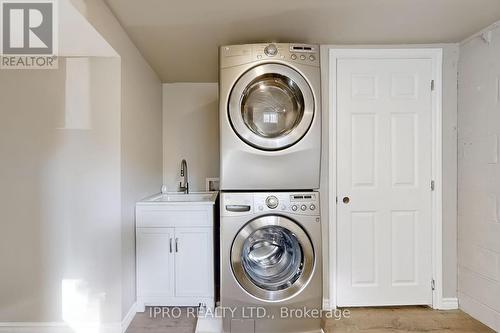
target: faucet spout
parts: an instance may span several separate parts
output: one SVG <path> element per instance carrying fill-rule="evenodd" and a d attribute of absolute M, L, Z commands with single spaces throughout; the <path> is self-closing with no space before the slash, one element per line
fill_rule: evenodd
<path fill-rule="evenodd" d="M 187 194 L 189 193 L 188 171 L 187 163 L 185 159 L 184 158 L 181 162 L 181 167 L 180 172 L 181 180 L 179 186 L 179 191 L 184 193 Z"/>

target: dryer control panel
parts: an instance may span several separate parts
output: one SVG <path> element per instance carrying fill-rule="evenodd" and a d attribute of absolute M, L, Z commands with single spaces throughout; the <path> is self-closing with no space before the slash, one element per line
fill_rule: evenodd
<path fill-rule="evenodd" d="M 298 215 L 316 216 L 320 216 L 320 209 L 319 192 L 266 192 L 244 193 L 226 193 L 221 194 L 222 216 L 232 216 L 247 215 L 263 213 L 277 213 L 281 212 Z"/>
<path fill-rule="evenodd" d="M 261 61 L 285 62 L 319 67 L 320 63 L 319 54 L 319 49 L 318 45 L 308 44 L 269 43 L 268 43 L 252 44 L 240 45 L 222 46 L 220 49 L 220 67 L 223 68 Z"/>

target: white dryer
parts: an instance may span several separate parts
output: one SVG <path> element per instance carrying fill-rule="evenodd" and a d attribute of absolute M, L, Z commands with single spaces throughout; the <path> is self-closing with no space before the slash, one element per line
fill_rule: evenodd
<path fill-rule="evenodd" d="M 221 197 L 221 288 L 220 299 L 223 312 L 223 333 L 275 333 L 279 332 L 298 333 L 321 333 L 322 277 L 321 223 L 318 192 L 282 192 L 266 193 L 222 192 Z M 311 315 L 301 316 L 306 309 Z M 260 309 L 259 313 L 251 309 Z"/>
<path fill-rule="evenodd" d="M 246 45 L 224 46 L 220 48 L 219 94 L 220 98 L 220 182 L 221 190 L 265 190 L 292 189 L 309 190 L 319 188 L 321 143 L 320 74 L 319 49 L 317 45 L 291 44 L 252 44 Z"/>

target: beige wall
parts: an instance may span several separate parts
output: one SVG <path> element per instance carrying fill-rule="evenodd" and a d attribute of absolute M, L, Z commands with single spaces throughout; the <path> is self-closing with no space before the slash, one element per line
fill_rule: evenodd
<path fill-rule="evenodd" d="M 188 164 L 190 191 L 205 191 L 205 178 L 219 177 L 218 104 L 218 83 L 177 83 L 163 85 L 163 126 L 164 181 L 169 191 L 177 191 L 179 183 L 180 162 L 184 157 Z"/>
<path fill-rule="evenodd" d="M 462 309 L 485 323 L 495 330 L 500 331 L 500 163 L 499 159 L 500 115 L 500 28 L 492 31 L 492 42 L 488 44 L 478 36 L 460 46 L 458 123 L 459 127 L 459 159 L 458 224 L 459 228 L 458 245 L 459 283 L 458 287 L 460 304 Z"/>
<path fill-rule="evenodd" d="M 456 87 L 457 78 L 458 44 L 432 44 L 430 45 L 405 45 L 383 46 L 352 46 L 326 45 L 322 46 L 322 82 L 323 104 L 322 164 L 321 187 L 322 209 L 322 221 L 328 221 L 328 204 L 333 205 L 332 199 L 328 197 L 328 153 L 329 149 L 328 138 L 328 125 L 329 121 L 328 108 L 328 77 L 329 73 L 328 62 L 328 48 L 442 48 L 444 52 L 443 77 L 443 169 L 443 296 L 447 298 L 455 298 L 457 294 L 457 239 L 457 199 L 457 91 Z M 324 247 L 324 266 L 325 270 L 324 285 L 324 297 L 328 299 L 329 291 L 329 282 L 328 247 L 333 244 L 328 238 L 328 223 L 323 224 L 325 230 L 323 244 L 329 244 Z"/>
<path fill-rule="evenodd" d="M 59 58 L 59 70 L 17 70 L 2 71 L 0 75 L 0 153 L 2 164 L 0 169 L 2 225 L 0 236 L 0 322 L 54 322 L 65 321 L 71 325 L 80 320 L 87 322 L 97 318 L 102 323 L 112 323 L 120 320 L 121 291 L 120 274 L 121 241 L 120 164 L 120 67 L 118 58 L 93 58 L 71 59 Z M 92 309 L 77 300 L 76 296 L 85 296 L 93 305 Z M 79 83 L 86 80 L 87 90 Z"/>
<path fill-rule="evenodd" d="M 135 301 L 135 202 L 149 195 L 159 192 L 162 182 L 162 91 L 160 80 L 131 41 L 113 14 L 102 0 L 93 0 L 79 1 L 75 0 L 83 14 L 108 43 L 113 47 L 120 56 L 122 61 L 121 98 L 122 107 L 121 114 L 121 172 L 122 234 L 122 317 L 126 314 Z"/>
<path fill-rule="evenodd" d="M 93 25 L 95 29 L 66 1 L 61 1 L 59 8 L 70 11 L 61 13 L 60 28 L 60 50 L 74 57 L 67 60 L 61 54 L 59 70 L 44 70 L 0 71 L 0 181 L 4 190 L 0 195 L 3 228 L 0 234 L 0 322 L 65 322 L 76 331 L 82 332 L 80 325 L 96 321 L 105 332 L 121 332 L 121 320 L 135 301 L 134 201 L 160 190 L 162 174 L 161 83 L 129 39 L 113 15 L 101 0 L 75 1 L 77 7 Z M 28 332 L 43 332 L 68 331 L 50 326 L 22 330 Z M 13 328 L 0 325 L 0 332 L 12 332 Z M 116 51 L 105 42 L 102 35 Z M 79 37 L 84 39 L 75 44 Z"/>

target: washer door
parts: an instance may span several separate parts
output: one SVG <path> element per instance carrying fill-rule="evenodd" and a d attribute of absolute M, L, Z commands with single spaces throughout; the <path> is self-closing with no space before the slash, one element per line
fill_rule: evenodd
<path fill-rule="evenodd" d="M 295 70 L 287 66 L 279 64 L 265 64 L 254 67 L 242 75 L 236 83 L 231 92 L 228 109 L 230 121 L 237 135 L 248 144 L 256 148 L 264 150 L 280 150 L 291 146 L 298 142 L 308 131 L 312 122 L 314 114 L 314 99 L 312 91 L 306 80 Z"/>
<path fill-rule="evenodd" d="M 295 296 L 304 289 L 312 276 L 315 260 L 313 246 L 307 234 L 297 223 L 283 216 L 270 215 L 257 218 L 247 223 L 238 233 L 233 243 L 231 251 L 231 264 L 234 275 L 241 287 L 256 298 L 267 301 L 281 301 Z"/>

